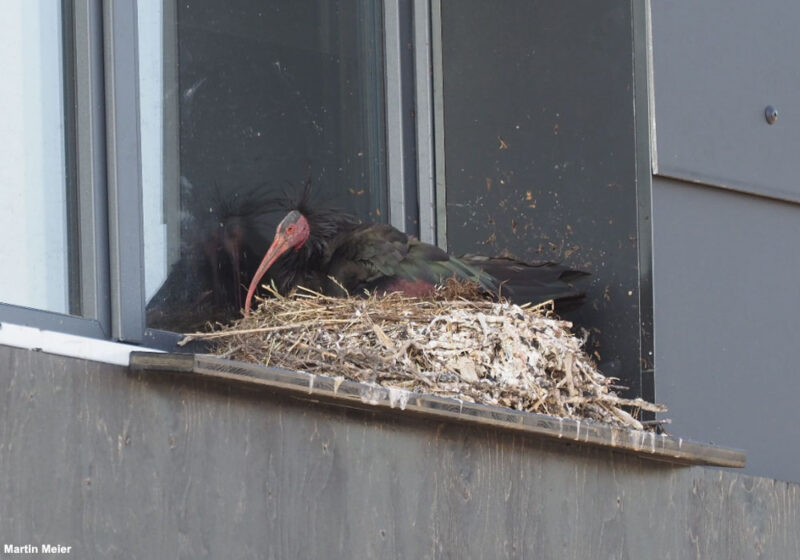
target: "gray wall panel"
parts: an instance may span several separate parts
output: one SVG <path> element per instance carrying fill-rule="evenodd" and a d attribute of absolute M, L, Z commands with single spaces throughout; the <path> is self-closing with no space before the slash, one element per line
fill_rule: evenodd
<path fill-rule="evenodd" d="M 617 454 L 605 449 L 545 443 L 516 434 L 338 408 L 181 377 L 131 376 L 125 369 L 0 346 L 0 536 L 8 544 L 55 542 L 73 546 L 72 557 L 141 559 L 168 558 L 560 558 L 800 558 L 800 486 L 710 469 L 678 467 Z"/>
<path fill-rule="evenodd" d="M 664 175 L 792 200 L 800 202 L 800 158 L 795 157 L 800 142 L 800 105 L 797 101 L 800 79 L 796 55 L 800 50 L 800 5 L 794 0 L 669 0 L 652 1 L 653 69 L 657 147 L 657 172 Z M 763 113 L 768 105 L 775 105 L 779 111 L 778 121 L 770 127 Z"/>
<path fill-rule="evenodd" d="M 798 318 L 800 314 L 800 283 L 796 277 L 800 267 L 800 206 L 722 190 L 655 178 L 653 193 L 656 389 L 656 399 L 671 408 L 667 416 L 674 420 L 669 431 L 695 439 L 747 450 L 748 472 L 796 481 L 800 479 L 800 410 L 796 404 L 800 388 L 800 367 L 798 363 Z"/>

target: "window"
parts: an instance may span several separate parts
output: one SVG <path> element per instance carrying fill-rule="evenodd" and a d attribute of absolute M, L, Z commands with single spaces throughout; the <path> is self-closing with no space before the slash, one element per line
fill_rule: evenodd
<path fill-rule="evenodd" d="M 384 221 L 433 241 L 431 149 L 418 143 L 430 130 L 430 121 L 428 1 L 335 0 L 300 3 L 287 0 L 184 1 L 138 0 L 8 0 L 0 27 L 4 75 L 0 130 L 7 141 L 0 156 L 3 201 L 0 222 L 6 243 L 0 251 L 5 266 L 0 273 L 0 320 L 82 335 L 173 348 L 179 332 L 193 329 L 210 319 L 227 320 L 237 316 L 248 275 L 263 255 L 286 208 L 280 203 L 310 180 L 318 203 L 340 208 L 368 221 Z M 422 192 L 430 203 L 417 208 Z"/>
<path fill-rule="evenodd" d="M 318 199 L 370 221 L 384 221 L 456 253 L 510 254 L 528 261 L 554 257 L 580 269 L 597 271 L 592 289 L 605 282 L 611 296 L 595 297 L 576 320 L 605 336 L 604 371 L 632 380 L 633 393 L 653 376 L 639 367 L 651 363 L 649 237 L 646 209 L 650 196 L 643 144 L 647 129 L 631 110 L 631 91 L 642 104 L 644 88 L 630 88 L 635 60 L 628 56 L 632 38 L 606 29 L 631 32 L 629 4 L 587 5 L 577 12 L 546 3 L 447 2 L 440 0 L 113 0 L 5 0 L 0 35 L 4 80 L 0 90 L 0 194 L 0 227 L 5 237 L 0 253 L 0 321 L 172 349 L 181 333 L 209 321 L 236 318 L 251 272 L 263 254 L 285 209 L 277 201 L 310 179 Z M 597 184 L 628 189 L 625 206 L 605 196 Z M 621 305 L 628 319 L 608 318 Z"/>
<path fill-rule="evenodd" d="M 244 0 L 222 3 L 209 0 L 139 2 L 140 107 L 143 169 L 143 205 L 147 326 L 169 330 L 190 331 L 210 320 L 229 320 L 237 315 L 243 304 L 243 291 L 270 242 L 276 225 L 286 211 L 279 200 L 310 179 L 316 192 L 329 203 L 371 221 L 386 220 L 387 196 L 385 168 L 382 35 L 380 4 L 366 0 L 343 0 L 308 3 Z"/>
<path fill-rule="evenodd" d="M 62 15 L 59 3 L 46 0 L 10 0 L 3 4 L 4 15 L 0 22 L 0 58 L 4 76 L 0 94 L 0 136 L 3 140 L 3 148 L 0 152 L 0 183 L 2 190 L 0 221 L 4 242 L 0 254 L 4 266 L 0 270 L 0 293 L 5 303 L 60 313 L 81 314 L 80 290 L 76 256 L 74 178 L 70 175 L 68 151 L 72 146 L 66 141 L 72 127 L 65 101 L 65 92 L 71 78 L 66 74 Z"/>

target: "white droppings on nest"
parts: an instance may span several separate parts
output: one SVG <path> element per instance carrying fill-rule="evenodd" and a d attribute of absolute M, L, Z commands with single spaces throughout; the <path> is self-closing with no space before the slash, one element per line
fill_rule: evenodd
<path fill-rule="evenodd" d="M 389 401 L 392 408 L 398 407 L 402 410 L 405 410 L 407 404 L 411 393 L 407 390 L 395 388 L 390 386 L 388 389 Z"/>
<path fill-rule="evenodd" d="M 643 430 L 641 422 L 634 417 L 639 410 L 662 412 L 667 408 L 638 399 L 622 399 L 610 389 L 615 379 L 605 377 L 582 348 L 584 341 L 571 332 L 572 324 L 553 316 L 550 305 L 526 306 L 478 299 L 473 286 L 451 282 L 432 299 L 418 299 L 395 293 L 383 297 L 333 298 L 302 290 L 287 298 L 275 293 L 248 317 L 208 333 L 195 333 L 185 338 L 214 340 L 217 354 L 239 360 L 326 375 L 335 374 L 367 384 L 361 399 L 368 403 L 375 400 L 374 384 L 390 388 L 391 405 L 404 408 L 412 391 L 580 420 L 585 419 Z"/>
<path fill-rule="evenodd" d="M 382 392 L 380 386 L 373 383 L 364 384 L 360 392 L 360 398 L 363 403 L 373 405 L 377 405 L 380 401 L 382 396 Z"/>

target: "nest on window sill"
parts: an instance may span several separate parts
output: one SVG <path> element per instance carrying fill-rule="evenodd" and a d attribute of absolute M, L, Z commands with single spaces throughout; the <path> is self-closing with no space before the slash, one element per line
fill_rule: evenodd
<path fill-rule="evenodd" d="M 396 293 L 380 296 L 333 298 L 302 289 L 285 298 L 272 289 L 272 298 L 263 300 L 252 314 L 229 325 L 215 325 L 210 332 L 188 334 L 183 343 L 197 339 L 211 341 L 216 355 L 247 362 L 331 376 L 342 376 L 350 380 L 572 419 L 588 420 L 636 429 L 647 429 L 636 417 L 640 411 L 664 412 L 666 407 L 639 399 L 624 399 L 613 391 L 615 379 L 604 376 L 583 349 L 584 340 L 571 333 L 572 324 L 554 316 L 551 305 L 524 306 L 482 299 L 475 286 L 451 280 L 430 299 L 419 299 Z"/>

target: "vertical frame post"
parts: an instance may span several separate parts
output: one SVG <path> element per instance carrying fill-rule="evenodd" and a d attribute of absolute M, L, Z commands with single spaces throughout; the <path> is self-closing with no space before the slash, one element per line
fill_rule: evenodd
<path fill-rule="evenodd" d="M 80 222 L 80 186 L 77 170 L 77 90 L 76 75 L 77 55 L 75 29 L 75 13 L 73 1 L 60 0 L 62 39 L 64 129 L 65 133 L 64 151 L 66 198 L 66 209 L 68 268 L 68 312 L 72 315 L 83 315 L 83 300 L 81 255 Z"/>
<path fill-rule="evenodd" d="M 431 11 L 430 0 L 414 0 L 413 9 L 414 62 L 417 171 L 417 188 L 419 208 L 419 234 L 422 241 L 433 244 L 437 243 L 436 232 L 436 220 L 435 173 L 433 109 L 433 84 L 431 26 Z"/>
<path fill-rule="evenodd" d="M 384 0 L 383 34 L 384 38 L 386 113 L 386 137 L 387 179 L 389 195 L 389 223 L 399 229 L 404 230 L 406 225 L 406 183 L 404 127 L 403 78 L 401 23 L 401 9 L 399 0 Z"/>
<path fill-rule="evenodd" d="M 77 178 L 80 228 L 80 254 L 82 315 L 98 320 L 106 337 L 111 337 L 108 229 L 108 200 L 107 196 L 104 71 L 102 6 L 100 0 L 75 0 L 73 4 L 75 63 L 76 174 Z"/>
<path fill-rule="evenodd" d="M 112 337 L 129 342 L 141 342 L 144 332 L 144 269 L 142 219 L 137 47 L 137 0 L 105 0 L 103 4 L 105 51 L 107 144 L 107 160 L 111 289 Z"/>
<path fill-rule="evenodd" d="M 652 181 L 654 153 L 651 149 L 651 139 L 655 140 L 654 130 L 651 129 L 652 85 L 650 72 L 652 71 L 649 0 L 634 0 L 631 5 L 633 37 L 634 132 L 635 137 L 636 193 L 638 232 L 639 298 L 641 397 L 655 403 L 654 322 L 653 262 L 652 199 Z"/>
<path fill-rule="evenodd" d="M 447 251 L 447 217 L 446 194 L 445 153 L 444 118 L 443 73 L 442 51 L 443 47 L 441 9 L 441 0 L 431 0 L 430 12 L 431 16 L 431 47 L 433 118 L 435 195 L 436 225 L 437 244 Z"/>

